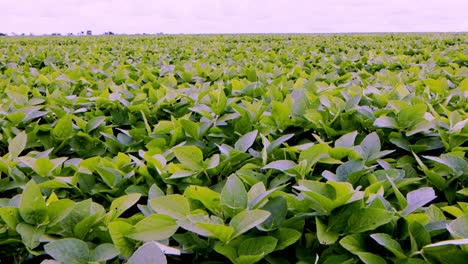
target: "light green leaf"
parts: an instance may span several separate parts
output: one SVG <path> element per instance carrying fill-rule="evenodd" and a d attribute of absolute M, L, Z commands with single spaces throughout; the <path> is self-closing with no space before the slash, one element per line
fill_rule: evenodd
<path fill-rule="evenodd" d="M 108 243 L 103 243 L 105 244 L 101 244 L 94 249 L 91 254 L 89 258 L 90 263 L 91 262 L 103 262 L 111 259 L 119 255 L 119 251 L 112 244 Z"/>
<path fill-rule="evenodd" d="M 231 220 L 229 225 L 233 227 L 235 231 L 233 238 L 234 238 L 244 233 L 258 225 L 262 223 L 270 216 L 270 212 L 263 210 L 256 209 L 254 210 L 245 210 L 234 216 Z"/>
<path fill-rule="evenodd" d="M 412 191 L 407 194 L 407 199 L 408 204 L 401 214 L 403 216 L 405 216 L 416 210 L 436 198 L 435 191 L 430 187 L 425 187 Z"/>
<path fill-rule="evenodd" d="M 9 142 L 8 147 L 9 154 L 11 159 L 13 159 L 19 156 L 24 149 L 25 149 L 27 141 L 27 136 L 25 132 L 23 131 L 19 133 Z"/>
<path fill-rule="evenodd" d="M 33 225 L 37 225 L 43 223 L 47 218 L 47 210 L 46 203 L 38 186 L 32 179 L 26 185 L 21 196 L 20 204 L 19 208 L 19 212 L 21 216 L 25 222 Z"/>
<path fill-rule="evenodd" d="M 52 134 L 55 138 L 60 139 L 64 139 L 71 138 L 73 135 L 74 130 L 72 126 L 73 125 L 72 120 L 72 115 L 67 115 L 59 119 L 55 126 L 52 130 Z"/>
<path fill-rule="evenodd" d="M 108 226 L 109 233 L 111 237 L 112 241 L 114 245 L 118 250 L 121 256 L 126 258 L 130 256 L 133 252 L 135 244 L 127 237 L 133 230 L 133 226 L 127 222 L 119 221 L 114 221 L 116 222 L 111 222 Z"/>
<path fill-rule="evenodd" d="M 179 161 L 183 164 L 187 166 L 192 170 L 196 171 L 197 170 L 201 170 L 203 167 L 203 154 L 201 150 L 197 147 L 195 146 L 182 146 L 174 148 L 173 149 L 174 154 Z"/>
<path fill-rule="evenodd" d="M 85 242 L 78 239 L 72 238 L 65 238 L 49 243 L 44 246 L 45 252 L 56 260 L 65 263 L 88 263 L 89 259 L 89 251 L 88 246 Z"/>
<path fill-rule="evenodd" d="M 116 218 L 118 217 L 124 212 L 135 204 L 137 203 L 141 196 L 141 194 L 137 193 L 133 193 L 131 194 L 130 194 L 119 197 L 112 202 L 110 207 L 109 210 L 113 212 L 113 216 L 111 220 Z"/>
<path fill-rule="evenodd" d="M 158 245 L 154 242 L 150 241 L 151 242 L 147 242 L 137 249 L 135 252 L 128 260 L 130 264 L 156 264 L 154 263 L 162 264 L 166 264 L 167 260 L 163 252 Z"/>
<path fill-rule="evenodd" d="M 278 240 L 276 238 L 269 236 L 259 236 L 261 237 L 256 237 L 244 240 L 240 245 L 238 249 L 238 257 L 245 256 L 255 256 L 260 255 L 263 257 L 269 254 L 274 251 L 277 245 Z"/>
<path fill-rule="evenodd" d="M 393 213 L 387 211 L 383 209 L 371 208 L 361 208 L 351 215 L 348 221 L 349 233 L 361 233 L 367 231 L 373 230 L 378 227 L 392 221 Z"/>
<path fill-rule="evenodd" d="M 220 193 L 214 191 L 206 187 L 192 185 L 185 189 L 184 196 L 190 199 L 198 200 L 199 201 L 209 210 L 213 213 L 217 215 L 221 214 L 220 197 Z"/>
<path fill-rule="evenodd" d="M 226 206 L 232 209 L 246 209 L 248 205 L 248 199 L 247 192 L 244 185 L 241 181 L 237 176 L 233 174 L 233 175 L 229 176 L 221 192 L 220 196 L 220 200 L 221 204 Z"/>
<path fill-rule="evenodd" d="M 204 223 L 197 223 L 197 227 L 198 226 L 209 232 L 212 236 L 218 239 L 222 242 L 224 243 L 228 243 L 235 231 L 233 227 L 229 226 L 225 226 L 224 224 Z"/>
<path fill-rule="evenodd" d="M 234 148 L 242 152 L 246 152 L 253 144 L 257 136 L 258 132 L 259 131 L 255 130 L 244 135 L 235 143 Z"/>
<path fill-rule="evenodd" d="M 464 214 L 466 215 L 461 216 L 454 220 L 448 225 L 447 229 L 454 238 L 459 239 L 468 239 L 468 214 Z"/>
<path fill-rule="evenodd" d="M 183 218 L 190 213 L 190 205 L 188 199 L 181 195 L 175 194 L 171 195 L 163 196 L 151 199 L 149 203 L 152 209 L 161 214 L 167 215 L 175 219 L 179 219 Z"/>
<path fill-rule="evenodd" d="M 319 217 L 316 217 L 316 223 L 317 237 L 320 243 L 325 245 L 329 245 L 333 244 L 337 241 L 339 237 L 339 233 L 329 230 L 327 230 L 327 228 L 322 222 Z"/>
<path fill-rule="evenodd" d="M 177 232 L 178 226 L 175 220 L 167 215 L 154 214 L 140 221 L 135 225 L 133 230 L 127 237 L 132 239 L 146 242 L 155 240 L 157 241 L 167 239 Z"/>
<path fill-rule="evenodd" d="M 40 245 L 40 238 L 44 235 L 46 227 L 47 226 L 37 226 L 31 225 L 24 223 L 20 223 L 16 226 L 16 230 L 21 236 L 22 242 L 30 249 L 34 249 Z"/>

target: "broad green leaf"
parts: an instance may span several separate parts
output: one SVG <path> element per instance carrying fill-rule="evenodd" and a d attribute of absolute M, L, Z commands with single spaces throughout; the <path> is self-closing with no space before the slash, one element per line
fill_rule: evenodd
<path fill-rule="evenodd" d="M 349 235 L 341 239 L 339 243 L 342 246 L 346 249 L 351 253 L 357 255 L 361 260 L 363 262 L 367 264 L 372 264 L 387 263 L 383 258 L 367 251 L 366 246 L 364 239 L 361 234 L 352 234 L 354 235 Z"/>
<path fill-rule="evenodd" d="M 357 131 L 353 131 L 353 132 L 346 134 L 337 139 L 334 144 L 335 148 L 351 148 L 354 146 L 356 135 L 357 137 L 358 133 Z"/>
<path fill-rule="evenodd" d="M 263 259 L 263 257 L 269 254 L 274 251 L 277 245 L 278 240 L 276 238 L 269 236 L 259 236 L 261 237 L 256 237 L 244 240 L 240 245 L 238 249 L 238 257 L 247 256 L 254 256 L 261 255 Z"/>
<path fill-rule="evenodd" d="M 99 116 L 92 118 L 88 123 L 87 121 L 86 128 L 86 132 L 89 133 L 91 132 L 103 124 L 104 124 L 106 117 L 104 116 Z"/>
<path fill-rule="evenodd" d="M 329 245 L 333 244 L 337 241 L 339 237 L 339 233 L 329 230 L 327 230 L 327 226 L 325 226 L 318 216 L 317 218 L 316 216 L 316 223 L 317 237 L 320 243 L 325 245 Z"/>
<path fill-rule="evenodd" d="M 431 243 L 431 237 L 427 230 L 425 228 L 421 223 L 415 221 L 410 223 L 409 224 L 409 230 L 411 246 L 411 252 L 415 252 L 419 250 L 425 246 Z"/>
<path fill-rule="evenodd" d="M 56 260 L 65 263 L 88 263 L 89 259 L 89 252 L 88 245 L 83 241 L 73 238 L 65 238 L 47 244 L 44 246 L 45 252 Z"/>
<path fill-rule="evenodd" d="M 323 158 L 328 157 L 328 153 L 331 148 L 331 147 L 325 144 L 318 144 L 312 146 L 306 150 L 301 152 L 300 156 L 299 157 L 299 162 L 306 159 L 310 166 L 312 166 L 316 164 L 319 160 Z"/>
<path fill-rule="evenodd" d="M 232 209 L 246 209 L 248 204 L 247 192 L 244 185 L 241 181 L 237 176 L 233 174 L 227 178 L 227 180 L 221 192 L 220 196 L 220 200 L 221 204 L 226 206 Z"/>
<path fill-rule="evenodd" d="M 203 154 L 201 150 L 197 147 L 195 146 L 181 146 L 173 149 L 174 154 L 179 161 L 183 164 L 187 166 L 192 170 L 199 170 L 203 168 Z"/>
<path fill-rule="evenodd" d="M 197 223 L 197 225 L 210 233 L 212 237 L 214 237 L 220 240 L 221 242 L 226 243 L 230 240 L 234 233 L 234 228 L 230 226 L 226 226 L 223 224 L 203 223 Z"/>
<path fill-rule="evenodd" d="M 388 128 L 397 128 L 398 126 L 398 125 L 395 119 L 391 117 L 385 116 L 381 116 L 374 121 L 373 125 L 377 127 Z"/>
<path fill-rule="evenodd" d="M 16 229 L 17 224 L 20 222 L 20 216 L 18 208 L 12 207 L 0 207 L 0 219 L 5 223 L 8 225 L 9 229 L 13 230 L 17 230 Z"/>
<path fill-rule="evenodd" d="M 448 225 L 447 229 L 450 233 L 455 239 L 468 239 L 468 214 L 464 214 L 466 215 L 461 216 L 454 220 Z"/>
<path fill-rule="evenodd" d="M 424 187 L 419 189 L 409 192 L 406 199 L 408 203 L 407 207 L 406 207 L 400 215 L 405 216 L 409 214 L 428 203 L 436 198 L 435 192 L 432 188 L 428 187 Z"/>
<path fill-rule="evenodd" d="M 280 228 L 275 231 L 271 233 L 271 236 L 275 237 L 278 241 L 275 251 L 278 250 L 282 250 L 292 245 L 298 241 L 301 237 L 302 233 L 294 229 L 288 228 Z"/>
<path fill-rule="evenodd" d="M 36 225 L 43 223 L 47 218 L 47 210 L 46 203 L 38 186 L 32 179 L 25 186 L 21 199 L 19 207 L 19 212 L 22 218 L 25 222 L 29 224 Z"/>
<path fill-rule="evenodd" d="M 296 165 L 293 161 L 287 160 L 278 160 L 270 163 L 263 167 L 262 169 L 275 169 L 280 171 L 284 171 L 292 168 L 296 166 Z"/>
<path fill-rule="evenodd" d="M 466 262 L 466 258 L 468 258 L 468 252 L 465 251 L 459 248 L 458 245 L 468 245 L 468 239 L 459 239 L 457 240 L 453 240 L 443 241 L 431 244 L 424 247 L 422 251 L 423 255 L 429 262 L 434 263 L 448 264 L 455 263 L 462 263 Z"/>
<path fill-rule="evenodd" d="M 233 238 L 238 236 L 244 233 L 258 225 L 262 223 L 270 216 L 270 212 L 263 210 L 257 209 L 252 210 L 245 210 L 234 216 L 230 221 L 229 225 L 234 228 L 235 232 L 233 235 Z"/>
<path fill-rule="evenodd" d="M 372 234 L 370 237 L 374 240 L 380 245 L 384 247 L 391 252 L 398 258 L 406 258 L 406 256 L 403 251 L 400 244 L 389 235 L 384 233 L 375 233 L 377 234 Z"/>
<path fill-rule="evenodd" d="M 137 193 L 133 193 L 131 194 L 122 196 L 112 201 L 109 210 L 114 212 L 113 215 L 113 219 L 117 218 L 118 217 L 124 212 L 135 204 L 137 203 L 141 196 L 142 195 Z"/>
<path fill-rule="evenodd" d="M 132 256 L 127 260 L 131 264 L 156 264 L 154 263 L 162 264 L 166 264 L 167 260 L 163 252 L 160 248 L 155 242 L 149 241 L 144 244 L 136 250 Z"/>
<path fill-rule="evenodd" d="M 378 227 L 392 221 L 393 213 L 387 211 L 382 209 L 372 208 L 361 208 L 351 215 L 348 221 L 349 233 L 361 233 L 367 231 L 373 230 Z"/>
<path fill-rule="evenodd" d="M 52 226 L 61 222 L 64 218 L 68 216 L 74 208 L 76 204 L 72 201 L 68 199 L 62 199 L 50 203 L 47 207 L 47 212 L 49 220 L 49 226 Z"/>
<path fill-rule="evenodd" d="M 183 218 L 190 213 L 190 205 L 188 199 L 181 195 L 174 194 L 172 195 L 163 196 L 151 199 L 149 203 L 152 209 L 156 211 L 157 213 L 167 215 L 175 219 L 179 219 Z"/>
<path fill-rule="evenodd" d="M 108 243 L 104 243 L 97 246 L 91 253 L 89 259 L 90 262 L 103 262 L 109 260 L 118 256 L 119 254 L 118 250 L 112 244 Z"/>
<path fill-rule="evenodd" d="M 220 197 L 220 193 L 214 191 L 206 187 L 200 186 L 196 186 L 192 185 L 185 189 L 184 196 L 190 199 L 198 200 L 199 201 L 209 210 L 213 213 L 217 215 L 221 214 Z"/>
<path fill-rule="evenodd" d="M 261 209 L 270 212 L 270 216 L 261 224 L 259 225 L 259 229 L 264 231 L 268 231 L 273 230 L 278 228 L 286 218 L 288 210 L 287 202 L 285 198 L 281 196 L 276 196 L 268 201 L 265 205 L 261 207 Z"/>
<path fill-rule="evenodd" d="M 44 235 L 46 227 L 44 226 L 39 226 L 31 225 L 24 223 L 19 223 L 16 227 L 16 231 L 21 235 L 22 243 L 28 247 L 30 249 L 34 249 L 40 245 L 40 240 L 43 235 Z"/>
<path fill-rule="evenodd" d="M 57 138 L 58 139 L 66 139 L 72 137 L 73 135 L 74 130 L 72 126 L 73 125 L 72 120 L 72 115 L 67 115 L 59 119 L 52 131 L 53 136 Z"/>
<path fill-rule="evenodd" d="M 365 158 L 368 159 L 370 158 L 381 150 L 381 143 L 377 133 L 373 132 L 365 137 L 363 141 L 361 142 L 360 146 L 363 152 Z"/>
<path fill-rule="evenodd" d="M 9 142 L 8 147 L 8 151 L 11 158 L 12 159 L 18 157 L 25 148 L 27 143 L 27 136 L 25 132 L 23 131 L 19 133 Z"/>
<path fill-rule="evenodd" d="M 126 236 L 132 239 L 146 242 L 155 240 L 157 241 L 167 239 L 173 235 L 177 231 L 178 227 L 175 220 L 171 217 L 164 215 L 154 214 L 148 217 L 147 217 L 135 224 L 134 228 L 130 234 Z"/>
<path fill-rule="evenodd" d="M 237 257 L 238 257 L 236 248 L 233 247 L 228 244 L 227 245 L 223 243 L 218 243 L 214 246 L 214 250 L 218 253 L 228 258 L 232 263 L 236 263 Z"/>
<path fill-rule="evenodd" d="M 244 135 L 240 138 L 238 140 L 235 144 L 234 147 L 235 149 L 240 151 L 242 152 L 246 152 L 253 144 L 257 136 L 258 132 L 259 131 L 255 130 Z"/>
<path fill-rule="evenodd" d="M 127 237 L 133 230 L 133 226 L 127 222 L 119 221 L 114 221 L 116 222 L 111 222 L 108 226 L 110 236 L 114 245 L 118 250 L 121 256 L 126 258 L 130 256 L 133 252 L 135 244 Z"/>

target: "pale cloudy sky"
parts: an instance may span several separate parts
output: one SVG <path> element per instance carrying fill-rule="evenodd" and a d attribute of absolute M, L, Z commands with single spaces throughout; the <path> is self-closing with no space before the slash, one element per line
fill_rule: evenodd
<path fill-rule="evenodd" d="M 75 33 L 89 29 L 98 34 L 108 31 L 119 33 L 274 33 L 371 32 L 421 32 L 448 31 L 453 32 L 468 31 L 468 0 L 299 0 L 0 0 L 0 32 L 11 34 L 12 32 L 42 34 L 55 32 L 64 34 L 70 32 Z"/>

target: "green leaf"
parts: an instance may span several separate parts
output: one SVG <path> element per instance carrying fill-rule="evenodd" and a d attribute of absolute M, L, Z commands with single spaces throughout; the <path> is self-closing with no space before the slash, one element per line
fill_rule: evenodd
<path fill-rule="evenodd" d="M 244 240 L 240 245 L 238 249 L 238 257 L 247 256 L 256 256 L 260 255 L 262 257 L 258 260 L 269 254 L 275 250 L 278 241 L 276 238 L 269 236 L 259 236 L 261 237 L 256 237 Z"/>
<path fill-rule="evenodd" d="M 458 245 L 468 245 L 468 239 L 459 239 L 457 240 L 451 240 L 443 241 L 431 244 L 424 247 L 422 251 L 423 255 L 429 262 L 434 263 L 448 264 L 457 263 L 464 263 L 468 257 L 468 252 L 465 251 L 459 248 Z"/>
<path fill-rule="evenodd" d="M 192 170 L 196 171 L 197 170 L 201 170 L 203 167 L 203 154 L 201 150 L 197 147 L 193 146 L 182 146 L 174 148 L 173 149 L 174 154 L 179 161 L 183 164 L 187 166 Z"/>
<path fill-rule="evenodd" d="M 352 148 L 354 145 L 355 139 L 358 134 L 358 132 L 357 131 L 353 131 L 340 137 L 340 138 L 336 140 L 334 144 L 335 148 Z"/>
<path fill-rule="evenodd" d="M 366 244 L 362 235 L 360 234 L 352 234 L 354 235 L 349 235 L 341 239 L 339 243 L 342 246 L 347 250 L 353 254 L 357 255 L 361 260 L 363 262 L 367 264 L 372 264 L 387 263 L 383 258 L 377 255 L 367 252 L 366 245 Z"/>
<path fill-rule="evenodd" d="M 46 203 L 38 186 L 32 179 L 25 186 L 21 198 L 19 208 L 19 212 L 21 216 L 25 222 L 33 225 L 37 225 L 43 223 L 47 218 L 47 210 Z"/>
<path fill-rule="evenodd" d="M 244 135 L 235 142 L 234 148 L 242 152 L 246 152 L 253 144 L 254 143 L 258 133 L 257 129 Z"/>
<path fill-rule="evenodd" d="M 391 252 L 398 258 L 406 258 L 406 256 L 403 251 L 400 244 L 389 235 L 384 233 L 377 233 L 371 235 L 371 238 L 375 240 L 378 244 L 384 247 Z"/>
<path fill-rule="evenodd" d="M 229 226 L 225 226 L 224 224 L 204 223 L 197 223 L 197 227 L 198 226 L 209 232 L 212 236 L 218 239 L 222 242 L 224 243 L 228 243 L 235 231 L 233 227 Z"/>
<path fill-rule="evenodd" d="M 398 114 L 397 122 L 400 128 L 407 129 L 412 127 L 424 119 L 424 115 L 427 109 L 427 105 L 425 104 L 416 104 L 416 105 L 403 108 Z"/>
<path fill-rule="evenodd" d="M 320 244 L 329 245 L 333 244 L 337 241 L 339 237 L 339 233 L 329 230 L 327 230 L 327 228 L 322 222 L 319 217 L 316 217 L 316 223 L 317 237 L 320 243 Z"/>
<path fill-rule="evenodd" d="M 431 243 L 431 237 L 430 235 L 423 225 L 418 222 L 414 221 L 414 222 L 409 223 L 409 230 L 411 246 L 411 252 L 415 252 L 421 249 L 425 246 Z"/>
<path fill-rule="evenodd" d="M 232 238 L 234 238 L 244 233 L 258 225 L 262 223 L 270 216 L 270 212 L 264 210 L 256 209 L 254 210 L 245 210 L 234 216 L 231 220 L 229 225 L 234 228 L 235 232 Z"/>
<path fill-rule="evenodd" d="M 276 196 L 267 202 L 261 209 L 270 212 L 270 216 L 263 223 L 259 225 L 259 229 L 263 231 L 270 231 L 275 229 L 279 227 L 286 218 L 287 213 L 288 209 L 287 203 L 285 198 L 281 196 Z"/>
<path fill-rule="evenodd" d="M 220 204 L 220 193 L 214 191 L 206 187 L 200 186 L 196 186 L 192 185 L 185 189 L 184 196 L 190 199 L 192 199 L 200 201 L 206 208 L 216 215 L 220 215 L 222 212 Z"/>
<path fill-rule="evenodd" d="M 403 216 L 405 216 L 411 213 L 436 198 L 435 192 L 432 188 L 428 187 L 424 187 L 419 189 L 412 191 L 407 194 L 407 199 L 408 204 L 401 214 Z"/>
<path fill-rule="evenodd" d="M 391 117 L 385 116 L 381 116 L 374 121 L 373 125 L 377 127 L 388 128 L 397 128 L 398 126 L 398 125 L 395 119 Z"/>
<path fill-rule="evenodd" d="M 134 243 L 127 237 L 133 230 L 133 226 L 127 222 L 119 221 L 114 221 L 116 222 L 111 222 L 108 226 L 109 233 L 111 237 L 112 241 L 114 245 L 118 250 L 121 256 L 126 258 L 130 256 L 133 252 L 134 248 Z"/>
<path fill-rule="evenodd" d="M 377 133 L 373 132 L 365 137 L 363 141 L 361 142 L 360 146 L 363 152 L 364 156 L 366 160 L 370 158 L 377 153 L 380 152 L 381 147 L 381 143 Z"/>
<path fill-rule="evenodd" d="M 263 167 L 262 169 L 275 169 L 281 171 L 285 171 L 292 168 L 296 166 L 296 165 L 293 161 L 287 160 L 278 160 L 270 163 Z"/>
<path fill-rule="evenodd" d="M 25 132 L 23 131 L 19 133 L 9 142 L 8 146 L 8 150 L 10 158 L 13 159 L 19 156 L 24 149 L 25 149 L 27 141 L 27 136 Z"/>
<path fill-rule="evenodd" d="M 106 117 L 104 116 L 99 116 L 92 118 L 86 125 L 86 132 L 89 133 L 91 132 L 103 124 L 104 124 Z"/>
<path fill-rule="evenodd" d="M 141 196 L 141 194 L 137 193 L 133 193 L 131 194 L 122 196 L 117 198 L 118 199 L 113 200 L 109 209 L 111 211 L 113 211 L 113 219 L 117 218 L 119 216 L 124 212 L 135 204 L 137 203 Z"/>
<path fill-rule="evenodd" d="M 461 216 L 454 220 L 448 225 L 447 229 L 450 233 L 455 239 L 462 239 L 460 238 L 468 239 L 468 214 L 464 214 L 466 215 Z"/>
<path fill-rule="evenodd" d="M 61 118 L 60 118 L 55 126 L 52 130 L 52 134 L 55 138 L 60 139 L 64 139 L 71 138 L 73 135 L 74 130 L 72 124 L 73 126 L 72 119 L 72 115 L 67 115 Z"/>
<path fill-rule="evenodd" d="M 18 208 L 12 207 L 0 207 L 0 218 L 8 225 L 9 229 L 13 230 L 17 230 L 16 229 L 17 224 L 20 222 L 20 216 Z"/>
<path fill-rule="evenodd" d="M 373 230 L 378 227 L 392 221 L 393 213 L 387 211 L 382 209 L 372 208 L 361 208 L 351 215 L 348 221 L 349 233 L 361 233 L 367 231 Z"/>
<path fill-rule="evenodd" d="M 181 195 L 174 194 L 172 195 L 163 196 L 151 199 L 149 203 L 152 209 L 156 211 L 157 213 L 167 215 L 175 219 L 179 219 L 183 218 L 190 213 L 190 205 L 188 199 Z"/>
<path fill-rule="evenodd" d="M 75 204 L 74 202 L 68 199 L 62 199 L 50 203 L 47 208 L 47 212 L 49 220 L 49 226 L 52 226 L 61 222 L 64 218 L 68 216 L 74 208 Z"/>
<path fill-rule="evenodd" d="M 279 229 L 271 233 L 271 236 L 275 237 L 278 241 L 275 251 L 278 250 L 282 250 L 297 242 L 301 237 L 302 233 L 294 229 L 288 228 L 279 228 Z"/>
<path fill-rule="evenodd" d="M 105 244 L 101 244 L 94 249 L 91 254 L 89 258 L 90 263 L 91 262 L 104 262 L 111 259 L 116 257 L 119 255 L 119 251 L 112 244 L 108 243 L 103 243 Z"/>
<path fill-rule="evenodd" d="M 140 221 L 135 225 L 133 230 L 127 237 L 132 239 L 146 242 L 155 240 L 157 241 L 167 239 L 177 232 L 178 226 L 174 219 L 170 217 L 165 215 L 154 214 L 148 217 L 147 217 Z"/>
<path fill-rule="evenodd" d="M 220 200 L 221 204 L 226 206 L 232 209 L 246 209 L 248 205 L 248 199 L 247 192 L 244 185 L 241 181 L 237 176 L 233 174 L 233 175 L 229 176 L 221 192 L 220 196 Z"/>
<path fill-rule="evenodd" d="M 46 227 L 44 226 L 35 226 L 24 223 L 20 223 L 16 226 L 16 230 L 21 236 L 22 242 L 30 249 L 34 249 L 40 245 L 40 238 L 44 235 Z"/>
<path fill-rule="evenodd" d="M 38 158 L 35 162 L 35 167 L 33 168 L 35 172 L 36 172 L 41 176 L 45 177 L 49 175 L 51 173 L 55 166 L 54 165 L 48 158 Z"/>
<path fill-rule="evenodd" d="M 49 243 L 44 246 L 45 252 L 56 260 L 65 263 L 88 263 L 89 259 L 89 252 L 88 245 L 83 241 L 73 238 L 65 238 Z"/>
<path fill-rule="evenodd" d="M 166 264 L 167 260 L 163 252 L 158 245 L 154 242 L 150 241 L 151 242 L 147 242 L 137 249 L 135 252 L 128 260 L 130 264 L 156 264 L 154 263 L 162 264 Z"/>

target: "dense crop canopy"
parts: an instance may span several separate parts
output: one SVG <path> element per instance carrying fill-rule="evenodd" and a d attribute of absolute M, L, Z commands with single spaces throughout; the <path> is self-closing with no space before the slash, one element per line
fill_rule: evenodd
<path fill-rule="evenodd" d="M 275 35 L 70 37 L 0 38 L 0 262 L 11 263 L 29 260 L 59 263 L 233 263 L 464 263 L 468 255 L 468 142 L 468 36 L 464 34 L 394 34 L 388 35 Z"/>

